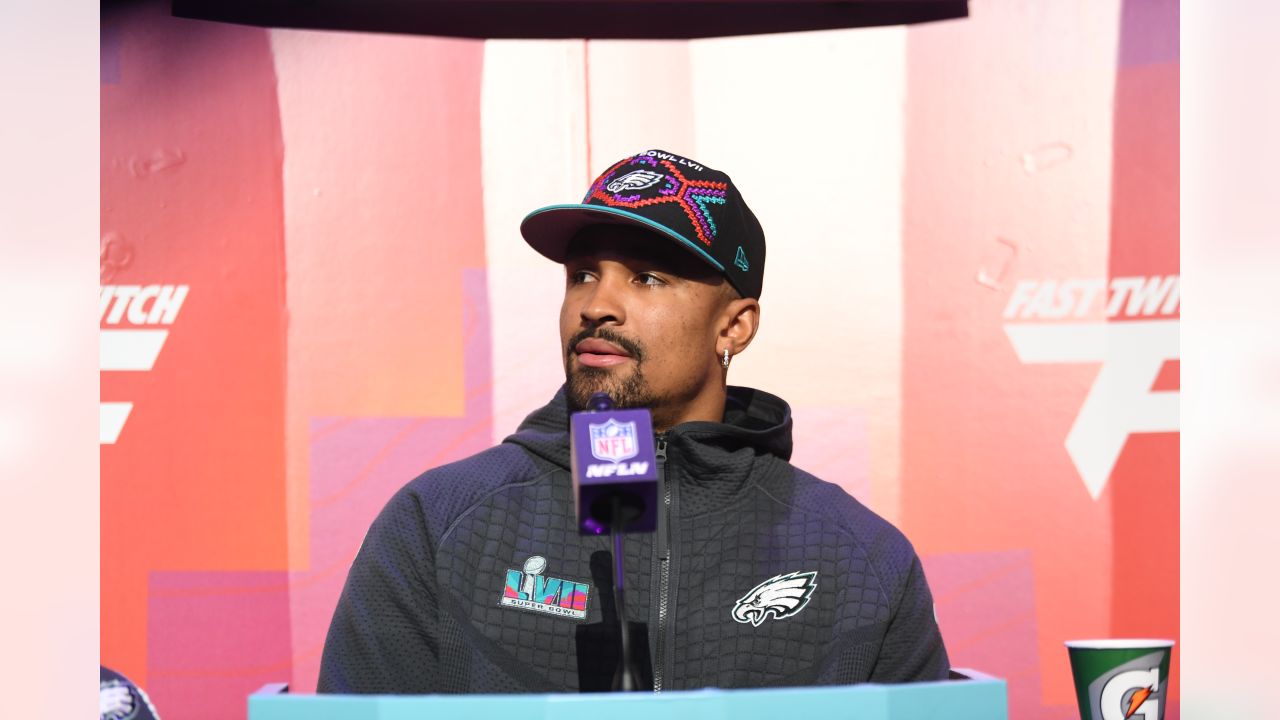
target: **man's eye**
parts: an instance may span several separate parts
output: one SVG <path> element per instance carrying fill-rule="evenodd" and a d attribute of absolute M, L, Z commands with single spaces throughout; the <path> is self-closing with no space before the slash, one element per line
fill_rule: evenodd
<path fill-rule="evenodd" d="M 641 273 L 637 275 L 636 280 L 642 284 L 649 285 L 661 285 L 666 283 L 656 275 L 651 273 Z"/>
<path fill-rule="evenodd" d="M 569 273 L 568 278 L 570 284 L 579 284 L 593 281 L 594 277 L 587 270 L 577 270 Z"/>

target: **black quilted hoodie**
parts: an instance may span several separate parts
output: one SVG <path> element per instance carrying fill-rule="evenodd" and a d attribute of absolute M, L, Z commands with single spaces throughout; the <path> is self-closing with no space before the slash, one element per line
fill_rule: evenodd
<path fill-rule="evenodd" d="M 662 506 L 657 534 L 627 536 L 627 609 L 643 677 L 655 690 L 920 681 L 945 679 L 949 665 L 920 561 L 900 531 L 841 490 L 790 465 L 792 423 L 786 402 L 761 391 L 730 386 L 724 421 L 683 423 L 658 437 Z M 458 462 L 428 471 L 401 488 L 374 521 L 350 571 L 327 635 L 318 687 L 328 693 L 482 693 L 608 690 L 617 664 L 617 618 L 612 599 L 610 539 L 577 534 L 571 478 L 567 412 L 562 391 L 500 445 Z"/>

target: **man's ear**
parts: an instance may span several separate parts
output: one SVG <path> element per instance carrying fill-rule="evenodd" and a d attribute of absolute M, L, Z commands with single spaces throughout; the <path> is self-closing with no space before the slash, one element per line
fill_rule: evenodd
<path fill-rule="evenodd" d="M 735 355 L 746 349 L 752 341 L 758 329 L 760 320 L 760 305 L 757 299 L 751 298 L 737 298 L 727 303 L 721 317 L 721 336 L 727 340 L 731 355 Z"/>

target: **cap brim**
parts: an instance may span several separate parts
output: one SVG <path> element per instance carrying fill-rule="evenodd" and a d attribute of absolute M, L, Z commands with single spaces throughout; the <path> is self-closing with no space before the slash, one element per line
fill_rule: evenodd
<path fill-rule="evenodd" d="M 658 222 L 623 209 L 605 206 L 578 204 L 564 204 L 543 207 L 528 214 L 521 223 L 520 230 L 527 243 L 540 254 L 558 263 L 564 263 L 569 243 L 580 230 L 591 225 L 611 224 L 632 226 L 647 229 L 669 238 L 721 272 L 725 271 L 725 267 L 703 249 Z"/>

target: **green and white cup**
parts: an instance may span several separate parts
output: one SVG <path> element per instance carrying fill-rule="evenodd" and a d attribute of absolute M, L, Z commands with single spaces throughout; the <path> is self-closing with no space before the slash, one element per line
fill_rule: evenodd
<path fill-rule="evenodd" d="M 1098 639 L 1067 641 L 1065 645 L 1068 649 L 1082 720 L 1164 720 L 1171 652 L 1175 641 L 1159 639 Z"/>

